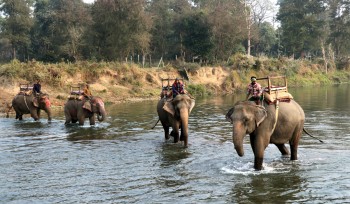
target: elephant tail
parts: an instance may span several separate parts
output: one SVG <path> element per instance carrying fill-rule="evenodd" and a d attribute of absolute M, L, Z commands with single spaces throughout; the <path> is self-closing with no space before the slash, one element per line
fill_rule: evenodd
<path fill-rule="evenodd" d="M 303 132 L 304 132 L 311 137 L 321 142 L 321 143 L 325 143 L 323 141 L 319 139 L 314 136 L 313 136 L 308 132 L 304 129 L 306 128 L 303 128 Z"/>
<path fill-rule="evenodd" d="M 157 124 L 158 124 L 159 120 L 159 118 L 155 124 L 151 129 L 154 129 Z"/>
<path fill-rule="evenodd" d="M 13 107 L 12 104 L 8 104 L 7 102 L 6 106 L 7 106 L 6 114 L 6 118 L 9 118 L 9 113 Z"/>

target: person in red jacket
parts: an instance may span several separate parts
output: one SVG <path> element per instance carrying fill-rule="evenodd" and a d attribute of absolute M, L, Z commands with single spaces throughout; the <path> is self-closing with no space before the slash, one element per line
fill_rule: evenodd
<path fill-rule="evenodd" d="M 255 76 L 252 76 L 251 78 L 251 82 L 248 86 L 246 100 L 253 101 L 255 101 L 257 104 L 258 105 L 260 104 L 262 93 L 262 88 L 260 84 L 255 81 L 257 80 Z M 248 97 L 251 96 L 250 98 Z"/>

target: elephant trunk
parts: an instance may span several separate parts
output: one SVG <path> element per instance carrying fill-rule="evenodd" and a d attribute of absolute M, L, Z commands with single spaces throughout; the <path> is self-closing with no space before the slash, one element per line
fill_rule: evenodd
<path fill-rule="evenodd" d="M 105 120 L 106 116 L 106 110 L 105 112 L 104 108 L 100 108 L 99 114 L 97 114 L 97 118 L 99 122 L 101 122 Z"/>
<path fill-rule="evenodd" d="M 184 108 L 183 107 L 180 111 L 181 127 L 181 137 L 183 138 L 184 142 L 184 146 L 187 147 L 188 143 L 188 123 L 189 113 L 188 109 Z"/>
<path fill-rule="evenodd" d="M 240 123 L 234 123 L 233 128 L 233 142 L 235 149 L 237 153 L 240 157 L 244 156 L 243 141 L 245 135 L 245 131 L 242 126 L 244 126 Z"/>

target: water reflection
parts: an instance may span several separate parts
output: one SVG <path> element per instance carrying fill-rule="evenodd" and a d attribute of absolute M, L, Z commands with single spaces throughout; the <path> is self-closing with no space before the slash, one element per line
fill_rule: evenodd
<path fill-rule="evenodd" d="M 282 203 L 297 202 L 303 200 L 295 196 L 304 190 L 303 187 L 305 180 L 298 175 L 297 171 L 293 171 L 283 176 L 283 180 L 279 179 L 280 175 L 270 174 L 261 174 L 253 176 L 245 176 L 234 181 L 234 185 L 230 194 L 232 196 L 227 202 L 234 203 Z"/>
<path fill-rule="evenodd" d="M 160 166 L 163 167 L 168 167 L 170 166 L 179 164 L 181 161 L 189 157 L 190 157 L 191 154 L 188 149 L 183 147 L 183 144 L 179 143 L 173 144 L 175 143 L 170 143 L 173 141 L 167 141 L 167 142 L 163 144 L 158 152 L 160 155 L 160 162 L 161 160 Z"/>

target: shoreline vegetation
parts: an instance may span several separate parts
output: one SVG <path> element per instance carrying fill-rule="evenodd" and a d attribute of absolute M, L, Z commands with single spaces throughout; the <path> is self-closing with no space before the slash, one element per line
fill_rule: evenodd
<path fill-rule="evenodd" d="M 2 114 L 10 104 L 13 98 L 19 91 L 20 84 L 33 84 L 35 80 L 39 79 L 42 84 L 42 91 L 49 94 L 53 107 L 62 107 L 66 101 L 70 91 L 70 87 L 79 84 L 88 83 L 93 95 L 102 97 L 106 104 L 145 100 L 158 100 L 161 90 L 161 78 L 172 78 L 181 77 L 185 80 L 186 90 L 194 96 L 210 96 L 240 93 L 245 90 L 251 76 L 263 77 L 270 76 L 286 76 L 289 87 L 297 87 L 348 83 L 350 79 L 350 65 L 336 68 L 329 68 L 326 73 L 322 62 L 314 62 L 307 60 L 295 60 L 287 58 L 274 59 L 262 57 L 248 57 L 244 55 L 233 55 L 225 65 L 205 66 L 201 66 L 197 63 L 193 63 L 177 62 L 159 67 L 143 68 L 139 65 L 134 63 L 106 62 L 98 62 L 80 61 L 73 63 L 61 63 L 49 64 L 36 61 L 22 62 L 14 60 L 9 63 L 0 65 L 0 85 L 1 83 L 0 109 Z"/>

